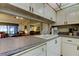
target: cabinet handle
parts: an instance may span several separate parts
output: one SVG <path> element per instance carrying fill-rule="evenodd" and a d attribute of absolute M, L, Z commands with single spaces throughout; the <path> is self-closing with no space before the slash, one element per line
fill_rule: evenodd
<path fill-rule="evenodd" d="M 77 50 L 79 50 L 79 46 L 77 46 Z"/>
<path fill-rule="evenodd" d="M 52 16 L 50 19 L 52 20 Z"/>
<path fill-rule="evenodd" d="M 55 44 L 57 44 L 57 40 L 55 40 Z"/>
<path fill-rule="evenodd" d="M 29 6 L 29 11 L 31 11 L 31 6 Z"/>
<path fill-rule="evenodd" d="M 44 48 L 42 48 L 42 53 L 44 50 Z"/>
<path fill-rule="evenodd" d="M 32 13 L 34 11 L 33 7 L 32 9 Z"/>
<path fill-rule="evenodd" d="M 67 40 L 68 42 L 72 42 L 72 40 Z"/>

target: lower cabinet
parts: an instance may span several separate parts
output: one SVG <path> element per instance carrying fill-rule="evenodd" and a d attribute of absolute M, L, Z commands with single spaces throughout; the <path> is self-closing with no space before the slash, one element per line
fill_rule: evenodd
<path fill-rule="evenodd" d="M 63 43 L 62 47 L 63 45 L 62 50 L 63 57 L 64 56 L 77 56 L 78 55 L 77 52 L 77 45 L 70 44 L 66 43 Z"/>
<path fill-rule="evenodd" d="M 57 37 L 59 38 L 56 38 L 47 42 L 47 56 L 60 56 L 61 54 L 61 37 Z"/>
<path fill-rule="evenodd" d="M 35 47 L 33 47 L 29 49 L 23 51 L 12 56 L 60 56 L 61 54 L 61 37 L 57 37 L 57 38 L 50 40 L 45 43 L 42 44 Z"/>
<path fill-rule="evenodd" d="M 42 44 L 44 45 L 40 45 L 36 47 L 34 47 L 32 48 L 21 52 L 14 55 L 12 56 L 45 56 L 46 54 L 46 44 Z"/>
<path fill-rule="evenodd" d="M 64 37 L 62 39 L 62 55 L 65 56 L 79 56 L 79 39 L 74 38 L 70 38 Z"/>

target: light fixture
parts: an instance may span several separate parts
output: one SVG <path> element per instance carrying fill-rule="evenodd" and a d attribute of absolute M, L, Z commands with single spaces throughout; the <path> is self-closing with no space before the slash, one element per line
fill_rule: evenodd
<path fill-rule="evenodd" d="M 22 17 L 17 16 L 14 18 L 19 19 L 25 19 Z"/>
<path fill-rule="evenodd" d="M 14 18 L 19 19 L 19 17 L 17 16 Z"/>

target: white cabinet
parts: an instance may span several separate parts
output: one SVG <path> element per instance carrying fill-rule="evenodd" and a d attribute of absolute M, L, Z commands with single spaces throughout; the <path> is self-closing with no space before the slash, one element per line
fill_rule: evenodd
<path fill-rule="evenodd" d="M 67 56 L 78 56 L 79 54 L 79 39 L 73 38 L 62 37 L 62 55 Z"/>
<path fill-rule="evenodd" d="M 32 48 L 21 52 L 14 55 L 12 56 L 45 56 L 46 54 L 46 44 L 45 43 L 38 46 Z"/>
<path fill-rule="evenodd" d="M 38 15 L 44 17 L 44 4 L 42 3 L 32 3 L 33 13 Z"/>
<path fill-rule="evenodd" d="M 49 6 L 46 4 L 45 5 L 45 10 L 44 8 L 45 18 L 50 19 L 52 18 L 51 13 L 52 13 Z"/>
<path fill-rule="evenodd" d="M 47 56 L 60 56 L 61 54 L 61 37 L 57 37 L 59 38 L 56 38 L 47 42 Z"/>
<path fill-rule="evenodd" d="M 38 15 L 44 17 L 44 4 L 42 3 L 10 3 L 10 4 L 23 9 L 30 12 Z"/>
<path fill-rule="evenodd" d="M 75 5 L 71 7 L 66 8 L 57 12 L 57 19 L 56 24 L 59 25 L 64 25 L 65 23 L 70 24 L 74 24 L 79 23 L 79 4 Z"/>
<path fill-rule="evenodd" d="M 44 3 L 10 3 L 10 4 L 25 10 L 35 14 L 43 17 L 49 19 L 53 21 L 56 20 L 56 12 L 50 7 L 46 4 Z"/>
<path fill-rule="evenodd" d="M 64 22 L 67 21 L 66 16 L 64 10 L 60 10 L 59 12 L 58 10 L 56 17 L 57 15 L 56 25 L 64 25 Z"/>
<path fill-rule="evenodd" d="M 30 11 L 30 5 L 32 4 L 28 3 L 10 3 L 10 4 L 20 8 L 26 10 L 26 11 Z"/>
<path fill-rule="evenodd" d="M 74 24 L 79 23 L 79 4 L 77 5 L 76 5 L 66 9 L 65 11 L 67 15 L 66 14 L 67 18 L 68 24 Z M 70 9 L 71 9 L 71 10 L 70 11 Z"/>
<path fill-rule="evenodd" d="M 67 15 L 67 18 L 68 24 L 74 24 L 79 23 L 79 11 L 75 11 L 77 12 L 71 12 L 71 13 Z"/>
<path fill-rule="evenodd" d="M 41 44 L 35 47 L 33 47 L 29 49 L 27 49 L 23 51 L 13 55 L 14 56 L 60 56 L 61 54 L 61 37 L 57 37 L 57 38 L 51 40 L 46 42 L 46 43 Z"/>
<path fill-rule="evenodd" d="M 77 56 L 77 45 L 70 44 L 66 43 L 63 43 L 62 48 L 62 52 L 63 56 Z"/>
<path fill-rule="evenodd" d="M 56 21 L 56 13 L 48 4 L 44 4 L 44 17 L 52 21 Z"/>

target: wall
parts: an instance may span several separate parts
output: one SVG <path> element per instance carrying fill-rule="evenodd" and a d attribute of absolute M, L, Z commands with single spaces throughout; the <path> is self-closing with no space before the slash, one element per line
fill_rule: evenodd
<path fill-rule="evenodd" d="M 16 19 L 15 16 L 8 15 L 0 13 L 0 22 L 12 23 L 19 24 L 19 30 L 24 30 L 24 26 L 27 25 L 29 26 L 28 22 L 29 24 L 29 21 L 25 19 Z M 29 29 L 28 28 L 28 30 L 29 30 Z"/>
<path fill-rule="evenodd" d="M 59 32 L 69 32 L 69 27 L 59 27 L 58 31 L 59 29 Z"/>
<path fill-rule="evenodd" d="M 76 5 L 69 7 L 57 12 L 57 16 L 56 25 L 63 25 L 66 20 L 67 22 L 67 24 L 71 24 L 74 23 L 72 24 L 79 23 L 79 4 L 77 5 Z"/>

